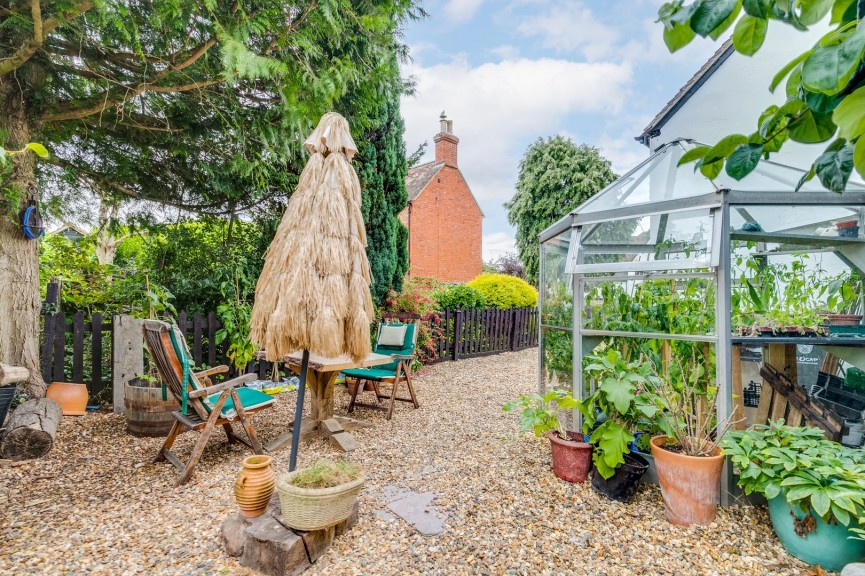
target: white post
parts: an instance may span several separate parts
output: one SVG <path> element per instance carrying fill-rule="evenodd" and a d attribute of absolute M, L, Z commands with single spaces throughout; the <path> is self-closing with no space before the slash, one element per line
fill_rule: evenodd
<path fill-rule="evenodd" d="M 126 315 L 113 316 L 112 348 L 113 409 L 115 413 L 122 413 L 126 411 L 124 400 L 126 383 L 144 371 L 142 320 Z"/>

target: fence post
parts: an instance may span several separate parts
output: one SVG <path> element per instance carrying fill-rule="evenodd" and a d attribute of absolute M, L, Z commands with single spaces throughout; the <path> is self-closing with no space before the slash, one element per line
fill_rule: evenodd
<path fill-rule="evenodd" d="M 510 351 L 516 351 L 517 343 L 517 323 L 518 311 L 519 309 L 515 308 L 511 310 L 510 327 L 511 332 L 510 335 Z"/>
<path fill-rule="evenodd" d="M 126 411 L 125 404 L 125 386 L 127 382 L 144 372 L 142 320 L 125 315 L 113 316 L 112 347 L 112 361 L 113 409 L 115 413 L 122 413 Z"/>
<path fill-rule="evenodd" d="M 459 349 L 460 345 L 463 319 L 463 310 L 459 309 L 455 311 L 454 326 L 454 336 L 453 341 L 454 345 L 452 357 L 453 362 L 459 360 Z"/>
<path fill-rule="evenodd" d="M 52 356 L 52 352 L 54 344 L 54 336 L 56 328 L 56 316 L 59 311 L 58 305 L 59 297 L 59 284 L 52 280 L 47 286 L 45 303 L 43 309 L 44 316 L 43 329 L 43 337 L 40 355 L 40 368 L 43 379 L 47 382 L 51 382 Z"/>

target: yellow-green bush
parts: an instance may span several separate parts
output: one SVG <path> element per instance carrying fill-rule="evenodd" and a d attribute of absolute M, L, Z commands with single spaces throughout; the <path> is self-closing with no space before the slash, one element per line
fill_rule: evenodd
<path fill-rule="evenodd" d="M 477 290 L 484 295 L 486 306 L 505 309 L 518 307 L 535 306 L 538 300 L 538 294 L 536 289 L 522 279 L 513 276 L 502 274 L 482 274 L 466 284 L 468 286 Z"/>

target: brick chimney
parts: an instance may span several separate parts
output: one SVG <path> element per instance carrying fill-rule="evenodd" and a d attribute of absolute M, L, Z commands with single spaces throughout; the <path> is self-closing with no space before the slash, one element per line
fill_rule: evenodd
<path fill-rule="evenodd" d="M 434 137 L 436 157 L 436 163 L 440 163 L 444 162 L 447 166 L 457 167 L 457 150 L 459 139 L 453 133 L 453 121 L 447 119 L 445 112 L 443 111 L 440 117 L 440 132 Z"/>

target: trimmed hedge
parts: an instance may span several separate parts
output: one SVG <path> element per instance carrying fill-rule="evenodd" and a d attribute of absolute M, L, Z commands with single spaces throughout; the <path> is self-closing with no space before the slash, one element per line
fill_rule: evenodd
<path fill-rule="evenodd" d="M 482 274 L 466 284 L 483 294 L 487 306 L 503 309 L 533 306 L 537 305 L 538 299 L 537 290 L 525 281 L 513 276 L 502 274 Z"/>
<path fill-rule="evenodd" d="M 484 308 L 486 305 L 486 300 L 483 294 L 476 289 L 466 285 L 458 284 L 454 284 L 441 288 L 433 293 L 433 297 L 438 303 L 441 310 L 469 309 Z"/>

